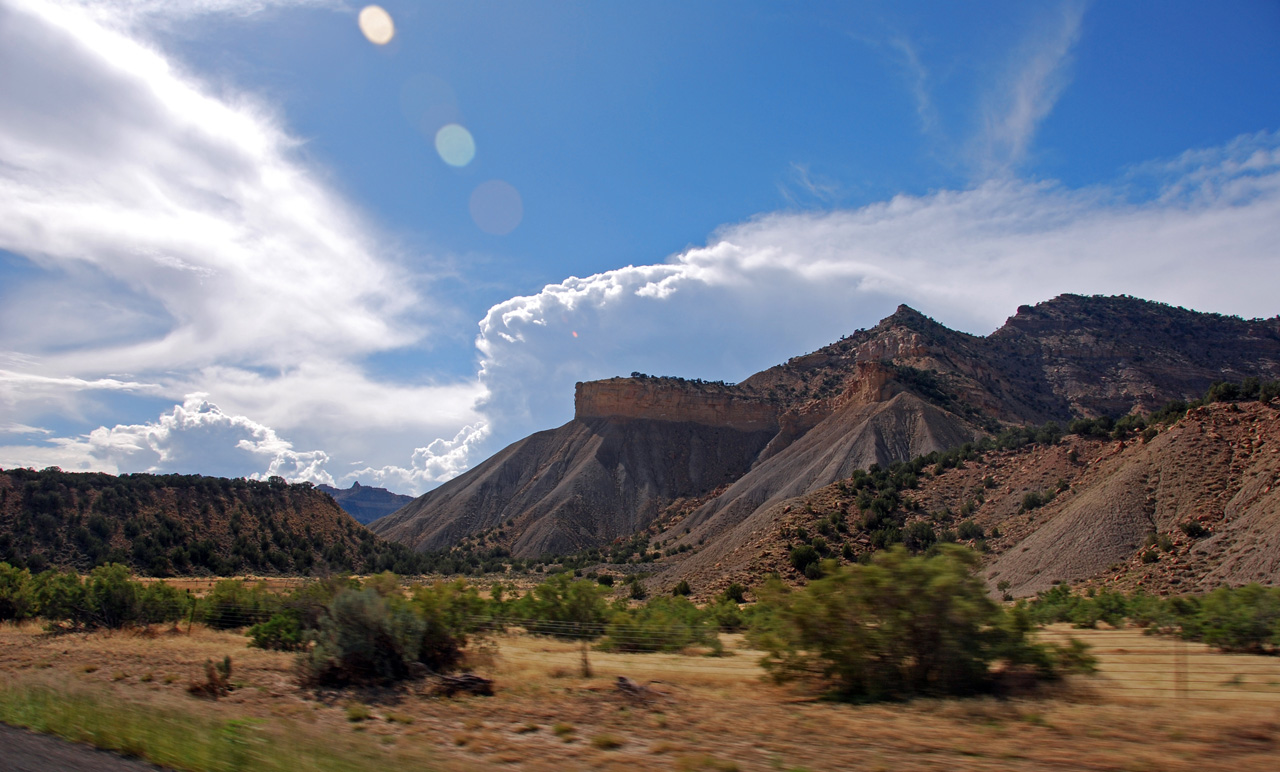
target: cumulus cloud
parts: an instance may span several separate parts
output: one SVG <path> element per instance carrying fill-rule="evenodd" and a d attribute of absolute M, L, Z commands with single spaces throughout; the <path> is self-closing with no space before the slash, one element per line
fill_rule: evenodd
<path fill-rule="evenodd" d="M 1113 185 L 1073 191 L 1053 183 L 1000 179 L 966 190 L 906 196 L 854 210 L 772 214 L 723 229 L 703 247 L 688 250 L 659 265 L 630 266 L 584 278 L 571 278 L 494 306 L 480 323 L 481 378 L 489 393 L 481 409 L 491 419 L 494 443 L 552 426 L 571 417 L 574 381 L 640 372 L 735 380 L 877 321 L 903 301 L 951 326 L 978 334 L 990 333 L 1021 304 L 1045 300 L 1061 293 L 1125 293 L 1208 311 L 1256 316 L 1276 315 L 1275 245 L 1280 242 L 1280 134 L 1264 133 L 1131 170 Z"/>
<path fill-rule="evenodd" d="M 298 451 L 272 429 L 243 416 L 228 414 L 207 400 L 207 394 L 189 394 L 182 404 L 152 422 L 98 428 L 81 437 L 50 439 L 49 445 L 22 458 L 38 457 L 55 465 L 62 461 L 69 469 L 92 468 L 110 472 L 191 473 L 225 476 L 243 476 L 246 469 L 255 470 L 247 475 L 261 480 L 276 474 L 292 481 L 308 480 L 331 483 L 333 479 L 325 468 L 330 456 L 321 450 Z M 14 461 L 5 457 L 13 454 L 14 448 L 0 448 L 0 465 L 32 465 L 31 461 Z"/>
<path fill-rule="evenodd" d="M 399 491 L 422 491 L 460 475 L 474 463 L 490 432 L 489 425 L 483 421 L 473 425 L 465 426 L 451 439 L 438 438 L 425 447 L 416 448 L 412 455 L 409 467 L 390 465 L 378 468 L 366 467 L 342 476 L 343 481 L 365 480 L 366 485 L 370 482 Z"/>

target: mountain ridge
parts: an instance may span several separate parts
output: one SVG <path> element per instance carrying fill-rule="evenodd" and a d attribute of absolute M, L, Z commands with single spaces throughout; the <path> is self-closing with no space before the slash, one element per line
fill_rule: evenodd
<path fill-rule="evenodd" d="M 703 500 L 686 525 L 690 532 L 681 544 L 710 539 L 779 500 L 822 488 L 854 470 L 942 450 L 1005 427 L 1154 410 L 1172 399 L 1195 399 L 1215 380 L 1280 376 L 1280 318 L 1250 320 L 1196 312 L 1126 296 L 1063 295 L 1035 306 L 1021 306 L 1000 329 L 985 337 L 954 331 L 905 305 L 875 326 L 731 384 L 636 375 L 577 385 L 575 418 L 565 425 L 526 437 L 372 527 L 379 534 L 421 550 L 441 549 L 486 529 L 503 528 L 505 546 L 522 558 L 607 544 L 647 528 L 676 500 Z M 711 473 L 706 458 L 723 459 Z"/>

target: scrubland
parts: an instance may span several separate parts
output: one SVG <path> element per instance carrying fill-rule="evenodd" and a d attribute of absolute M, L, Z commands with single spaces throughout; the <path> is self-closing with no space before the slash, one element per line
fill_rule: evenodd
<path fill-rule="evenodd" d="M 1135 666 L 1132 650 L 1143 642 L 1130 631 L 1086 631 L 1099 659 L 1100 672 L 1018 695 L 863 705 L 830 703 L 805 683 L 774 685 L 740 636 L 723 635 L 727 656 L 709 657 L 697 650 L 676 654 L 588 653 L 591 676 L 583 676 L 580 643 L 513 632 L 497 635 L 470 647 L 468 666 L 495 681 L 495 696 L 445 698 L 433 695 L 430 678 L 395 687 L 310 690 L 297 685 L 294 654 L 248 649 L 246 636 L 196 625 L 49 635 L 34 623 L 0 627 L 0 719 L 127 752 L 176 768 L 227 770 L 495 769 L 760 770 L 929 769 L 1272 770 L 1280 753 L 1280 703 L 1264 692 L 1213 702 L 1158 689 L 1135 699 L 1134 683 L 1169 678 L 1165 665 Z M 232 657 L 231 692 L 217 701 L 193 697 L 187 685 L 205 679 L 205 662 Z M 1253 680 L 1280 692 L 1280 668 L 1272 657 L 1249 657 Z M 1226 676 L 1241 659 L 1193 647 L 1191 657 Z M 644 701 L 615 688 L 619 675 L 649 686 L 654 692 Z"/>

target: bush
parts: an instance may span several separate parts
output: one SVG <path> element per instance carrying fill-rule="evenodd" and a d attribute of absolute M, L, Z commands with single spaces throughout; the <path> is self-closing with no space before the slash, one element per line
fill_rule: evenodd
<path fill-rule="evenodd" d="M 31 591 L 34 602 L 34 614 L 42 617 L 51 625 L 57 622 L 72 622 L 78 625 L 84 604 L 84 587 L 79 575 L 49 570 L 40 573 L 32 578 Z"/>
<path fill-rule="evenodd" d="M 462 649 L 467 643 L 468 635 L 491 623 L 485 604 L 476 590 L 460 580 L 452 582 L 441 582 L 416 588 L 410 602 L 412 608 L 422 622 L 421 636 L 417 644 L 416 659 L 433 671 L 446 671 L 454 668 L 462 659 Z"/>
<path fill-rule="evenodd" d="M 273 616 L 267 621 L 249 627 L 250 647 L 280 651 L 296 651 L 305 648 L 306 644 L 298 618 L 291 614 L 280 613 Z"/>
<path fill-rule="evenodd" d="M 1183 532 L 1187 536 L 1194 539 L 1198 539 L 1208 535 L 1209 531 L 1198 521 L 1189 521 L 1180 524 L 1179 527 Z"/>
<path fill-rule="evenodd" d="M 819 561 L 820 557 L 816 549 L 812 546 L 808 544 L 802 544 L 790 549 L 789 558 L 792 566 L 799 572 L 804 573 L 810 564 L 815 564 Z"/>
<path fill-rule="evenodd" d="M 613 613 L 606 629 L 606 636 L 600 645 L 607 650 L 630 652 L 647 652 L 676 651 L 697 644 L 720 647 L 710 615 L 699 609 L 685 597 L 657 597 L 647 603 L 632 609 L 619 609 Z"/>
<path fill-rule="evenodd" d="M 722 599 L 738 604 L 745 603 L 745 595 L 747 588 L 740 583 L 734 582 L 727 587 L 722 594 Z"/>
<path fill-rule="evenodd" d="M 1017 665 L 1034 665 L 1041 676 L 1055 676 L 1063 666 L 1050 647 L 1034 644 L 1026 637 L 1031 625 L 1024 612 L 1008 614 L 990 598 L 976 573 L 980 560 L 973 551 L 945 544 L 934 557 L 912 556 L 901 547 L 877 554 L 870 564 L 833 568 L 829 576 L 795 592 L 774 580 L 761 589 L 762 601 L 751 634 L 752 643 L 768 653 L 762 663 L 778 681 L 816 675 L 827 681 L 840 696 L 852 699 L 887 699 L 923 694 L 964 694 L 982 690 L 991 682 L 991 665 L 999 659 Z"/>
<path fill-rule="evenodd" d="M 31 593 L 31 577 L 28 569 L 19 569 L 0 561 L 0 621 L 20 621 L 30 617 L 34 610 L 34 599 Z"/>
<path fill-rule="evenodd" d="M 565 635 L 569 637 L 596 638 L 602 633 L 607 613 L 605 598 L 609 590 L 592 581 L 575 581 L 567 574 L 559 574 L 534 587 L 530 592 L 514 604 L 514 611 L 524 622 L 528 631 L 535 634 Z M 643 585 L 634 581 L 631 586 L 633 598 L 637 590 L 643 593 Z"/>
<path fill-rule="evenodd" d="M 210 627 L 217 629 L 230 629 L 250 626 L 267 620 L 276 612 L 279 598 L 267 592 L 265 584 L 251 586 L 243 580 L 226 579 L 217 582 L 211 591 L 202 601 L 200 619 Z"/>
<path fill-rule="evenodd" d="M 301 656 L 300 663 L 303 683 L 319 685 L 339 685 L 373 683 L 387 684 L 409 676 L 409 663 L 415 660 L 423 629 L 422 622 L 409 610 L 408 604 L 381 597 L 373 588 L 359 591 L 343 591 L 334 598 L 314 635 L 316 646 Z"/>
<path fill-rule="evenodd" d="M 140 586 L 131 580 L 131 573 L 128 567 L 118 564 L 108 564 L 94 569 L 84 582 L 84 601 L 78 617 L 80 622 L 90 627 L 118 628 L 141 620 Z"/>
<path fill-rule="evenodd" d="M 937 535 L 930 524 L 921 520 L 917 520 L 909 525 L 904 532 L 904 544 L 911 552 L 923 552 L 937 542 Z"/>
<path fill-rule="evenodd" d="M 194 601 L 190 595 L 161 581 L 142 584 L 139 596 L 139 621 L 145 624 L 168 622 L 175 622 L 186 617 Z"/>
<path fill-rule="evenodd" d="M 691 588 L 687 580 L 682 580 L 672 589 L 672 596 L 688 596 L 692 594 Z"/>
<path fill-rule="evenodd" d="M 1228 652 L 1274 653 L 1280 648 L 1280 589 L 1263 587 L 1256 583 L 1235 589 L 1221 588 L 1206 595 L 1199 604 L 1198 617 L 1195 631 L 1204 642 Z"/>
<path fill-rule="evenodd" d="M 747 625 L 747 616 L 737 603 L 731 599 L 723 597 L 716 602 L 707 606 L 704 610 L 709 616 L 714 626 L 722 632 L 738 632 L 744 630 Z"/>

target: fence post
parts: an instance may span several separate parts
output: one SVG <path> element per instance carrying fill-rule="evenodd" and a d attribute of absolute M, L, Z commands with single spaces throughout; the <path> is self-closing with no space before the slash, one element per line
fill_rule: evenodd
<path fill-rule="evenodd" d="M 190 614 L 187 635 L 190 636 L 193 624 L 196 605 L 196 599 L 192 595 L 191 591 L 187 589 L 187 593 L 190 600 Z"/>
<path fill-rule="evenodd" d="M 1188 683 L 1186 642 L 1182 635 L 1177 635 L 1174 651 L 1174 669 L 1175 691 L 1178 697 L 1184 700 L 1188 698 Z"/>
<path fill-rule="evenodd" d="M 581 638 L 581 674 L 583 678 L 590 678 L 592 674 L 588 653 L 589 649 L 589 645 L 588 638 Z"/>

